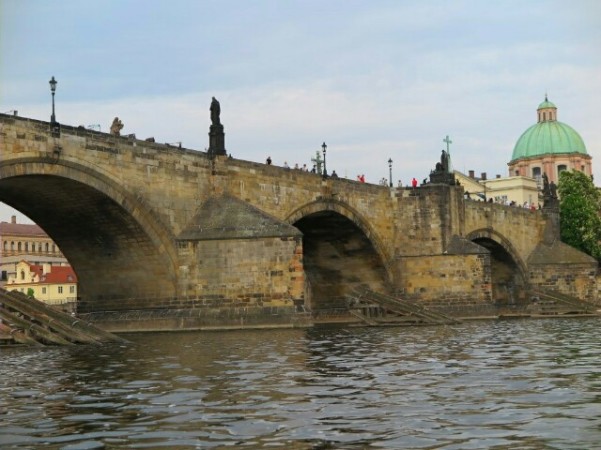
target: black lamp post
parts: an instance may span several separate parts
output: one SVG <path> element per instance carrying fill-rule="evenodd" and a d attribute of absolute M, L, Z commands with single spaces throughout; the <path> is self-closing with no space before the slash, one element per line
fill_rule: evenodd
<path fill-rule="evenodd" d="M 393 187 L 392 174 L 392 162 L 393 162 L 391 158 L 390 157 L 388 161 L 389 169 L 389 186 L 392 187 Z"/>
<path fill-rule="evenodd" d="M 323 154 L 323 172 L 322 174 L 325 179 L 327 177 L 326 162 L 326 152 L 327 146 L 325 142 L 322 144 Z"/>
<path fill-rule="evenodd" d="M 52 109 L 51 122 L 52 124 L 56 123 L 55 110 L 55 104 L 54 100 L 57 83 L 53 75 L 50 81 L 49 81 L 52 97 Z"/>

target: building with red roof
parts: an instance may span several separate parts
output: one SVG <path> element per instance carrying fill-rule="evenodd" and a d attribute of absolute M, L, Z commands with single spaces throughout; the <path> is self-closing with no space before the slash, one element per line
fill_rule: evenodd
<path fill-rule="evenodd" d="M 10 276 L 16 275 L 16 265 L 20 262 L 24 260 L 31 264 L 38 264 L 36 265 L 49 264 L 55 266 L 64 266 L 69 264 L 57 245 L 46 233 L 42 228 L 35 224 L 22 224 L 18 223 L 13 215 L 10 222 L 0 221 L 0 287 L 4 286 Z"/>
<path fill-rule="evenodd" d="M 75 304 L 77 300 L 77 277 L 71 266 L 53 266 L 49 264 L 35 265 L 37 264 L 29 264 L 27 261 L 23 260 L 16 265 L 16 273 L 10 276 L 5 287 L 8 291 L 18 291 L 31 296 L 46 303 L 56 305 Z"/>

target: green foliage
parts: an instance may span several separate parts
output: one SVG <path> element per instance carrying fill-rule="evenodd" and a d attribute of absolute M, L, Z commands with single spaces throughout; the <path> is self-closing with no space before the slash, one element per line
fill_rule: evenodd
<path fill-rule="evenodd" d="M 560 202 L 560 216 L 561 238 L 563 242 L 584 252 L 601 261 L 601 218 L 599 214 L 601 207 L 601 194 L 595 187 L 591 178 L 578 171 L 562 171 L 560 175 L 558 187 Z"/>
<path fill-rule="evenodd" d="M 31 298 L 34 298 L 34 289 L 32 288 L 28 288 L 27 291 L 27 296 Z"/>

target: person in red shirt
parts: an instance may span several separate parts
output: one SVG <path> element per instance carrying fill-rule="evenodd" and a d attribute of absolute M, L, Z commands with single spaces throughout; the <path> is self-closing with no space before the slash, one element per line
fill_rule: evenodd
<path fill-rule="evenodd" d="M 415 188 L 417 187 L 418 183 L 418 182 L 415 177 L 414 179 L 413 177 L 412 182 L 412 187 Z"/>

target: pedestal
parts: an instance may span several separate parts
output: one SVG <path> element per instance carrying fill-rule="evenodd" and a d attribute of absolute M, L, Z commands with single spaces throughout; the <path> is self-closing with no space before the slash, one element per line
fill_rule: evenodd
<path fill-rule="evenodd" d="M 220 124 L 215 125 L 211 125 L 209 135 L 209 147 L 208 151 L 209 155 L 213 156 L 218 155 L 227 155 L 225 148 L 224 141 L 224 127 Z"/>

